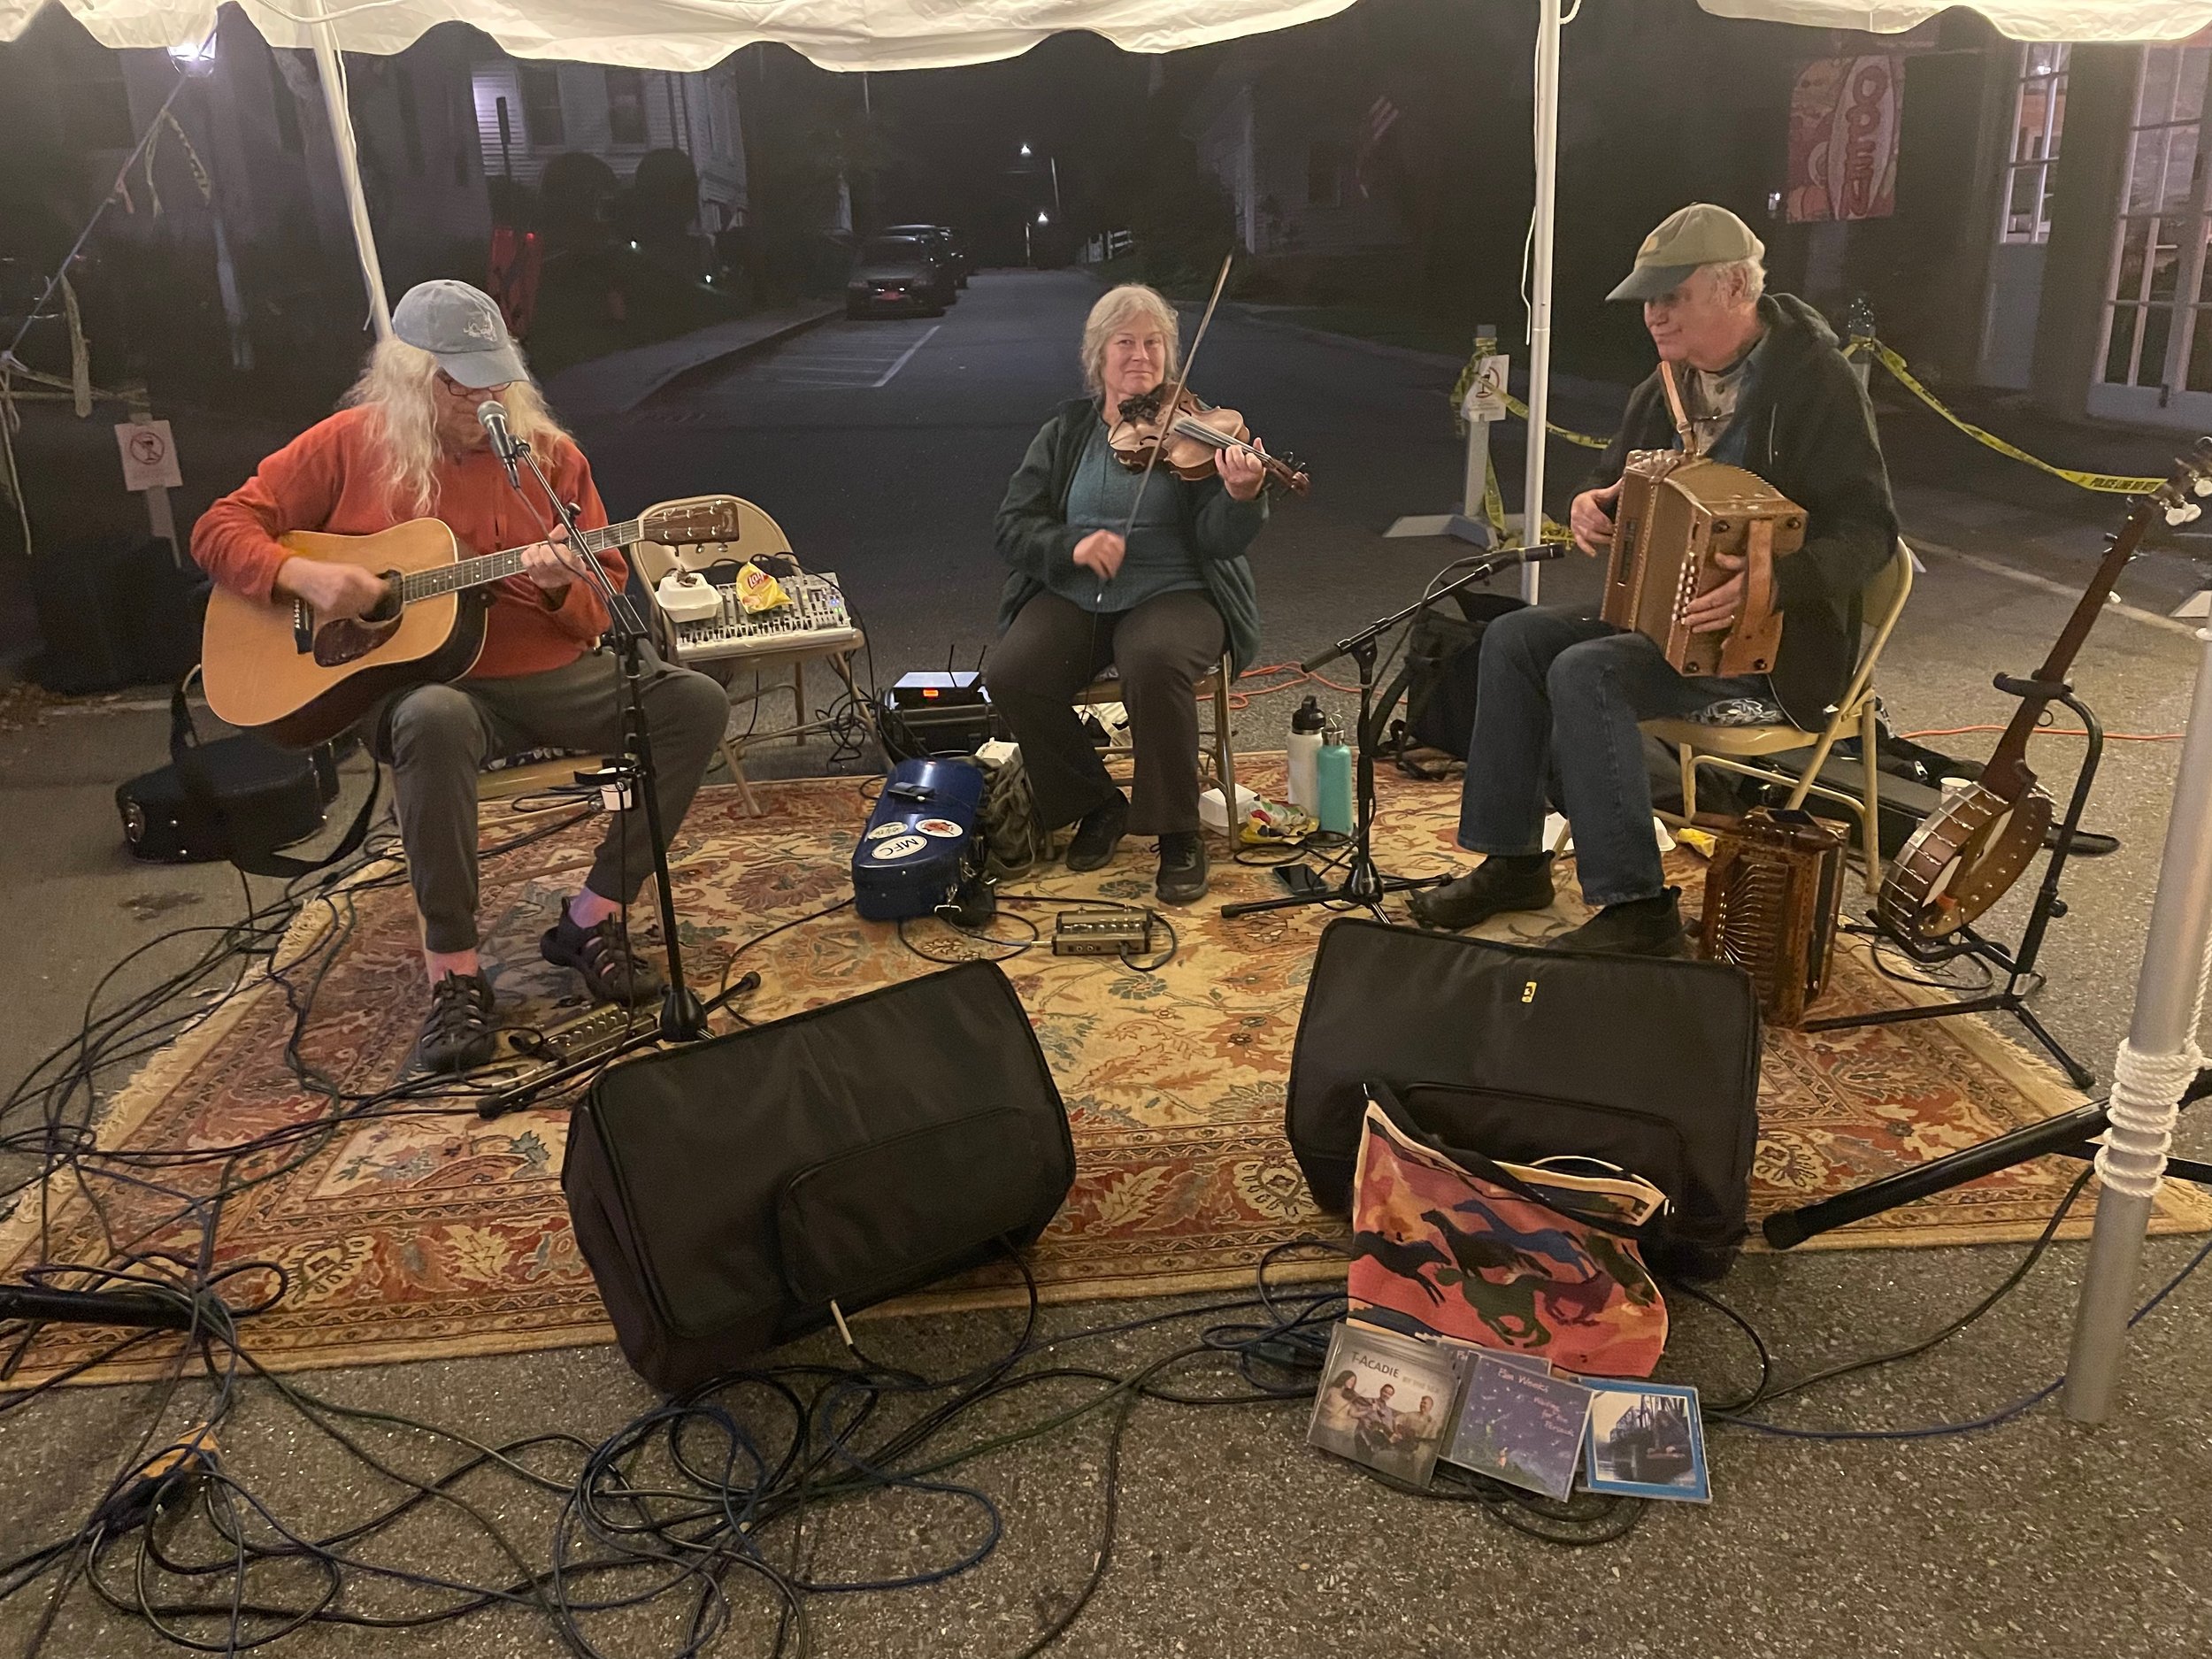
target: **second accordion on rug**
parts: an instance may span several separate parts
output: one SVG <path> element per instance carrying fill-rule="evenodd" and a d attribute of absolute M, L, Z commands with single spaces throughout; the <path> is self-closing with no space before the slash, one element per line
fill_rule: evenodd
<path fill-rule="evenodd" d="M 1740 967 L 1751 977 L 1763 1017 L 1771 1025 L 1796 1026 L 1824 987 L 1836 931 L 1847 841 L 1843 834 L 1805 811 L 1758 808 L 1720 832 L 1706 879 L 1699 955 Z"/>

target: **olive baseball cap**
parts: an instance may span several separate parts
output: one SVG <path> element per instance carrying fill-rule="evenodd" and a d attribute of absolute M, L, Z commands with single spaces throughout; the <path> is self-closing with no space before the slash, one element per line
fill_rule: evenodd
<path fill-rule="evenodd" d="M 454 280 L 437 280 L 418 284 L 403 296 L 392 312 L 392 330 L 401 341 L 433 354 L 446 374 L 457 384 L 476 390 L 524 381 L 527 373 L 496 303 L 479 288 Z"/>
<path fill-rule="evenodd" d="M 1647 301 L 1671 292 L 1701 266 L 1764 257 L 1764 246 L 1744 221 L 1724 207 L 1701 203 L 1687 205 L 1668 217 L 1640 244 L 1631 273 L 1609 293 L 1609 300 Z"/>

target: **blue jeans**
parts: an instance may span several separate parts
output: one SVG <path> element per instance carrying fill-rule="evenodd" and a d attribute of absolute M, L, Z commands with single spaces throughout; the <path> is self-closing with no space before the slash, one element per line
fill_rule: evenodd
<path fill-rule="evenodd" d="M 1476 712 L 1463 792 L 1457 843 L 1471 852 L 1524 856 L 1540 852 L 1548 793 L 1572 826 L 1579 880 L 1586 902 L 1600 907 L 1656 896 L 1665 886 L 1655 839 L 1640 719 L 1686 716 L 1724 698 L 1770 695 L 1766 676 L 1686 679 L 1667 664 L 1658 646 L 1644 634 L 1618 631 L 1576 606 L 1516 611 L 1491 623 L 1482 636 Z"/>

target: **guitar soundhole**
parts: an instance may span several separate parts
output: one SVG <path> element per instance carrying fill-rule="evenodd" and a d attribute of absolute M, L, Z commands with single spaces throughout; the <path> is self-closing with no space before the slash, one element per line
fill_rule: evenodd
<path fill-rule="evenodd" d="M 396 624 L 403 608 L 401 594 L 401 573 L 395 570 L 383 572 L 385 593 L 379 603 L 360 618 L 362 622 L 372 625 Z"/>

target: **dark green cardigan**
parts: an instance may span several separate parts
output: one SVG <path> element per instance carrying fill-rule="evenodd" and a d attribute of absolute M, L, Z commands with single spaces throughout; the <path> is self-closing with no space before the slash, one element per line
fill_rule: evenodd
<path fill-rule="evenodd" d="M 1022 607 L 1045 588 L 1048 571 L 1071 565 L 1074 546 L 1087 534 L 1065 523 L 1066 499 L 1082 453 L 1102 415 L 1099 400 L 1085 397 L 1064 403 L 1034 437 L 1011 481 L 995 518 L 995 545 L 1011 571 L 1002 594 L 997 626 L 1002 634 Z M 1265 494 L 1247 503 L 1230 496 L 1217 476 L 1196 481 L 1178 480 L 1186 541 L 1199 561 L 1210 596 L 1224 619 L 1229 653 L 1239 672 L 1254 661 L 1259 643 L 1259 618 L 1255 586 L 1245 551 L 1269 516 Z"/>

